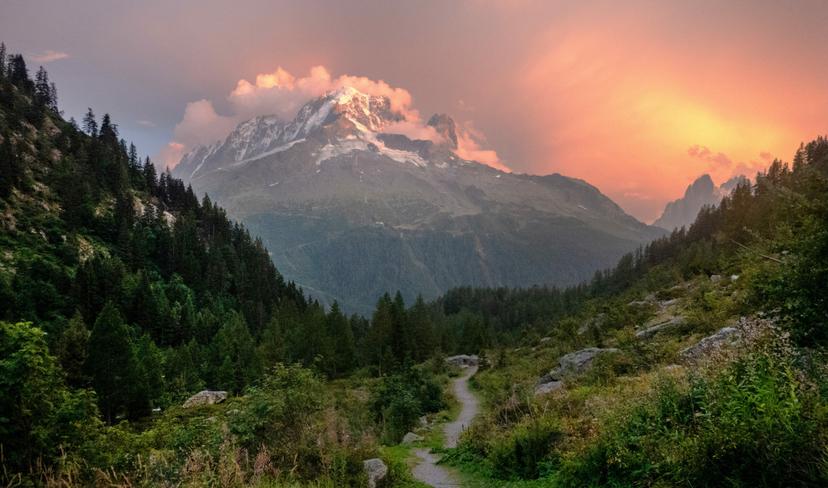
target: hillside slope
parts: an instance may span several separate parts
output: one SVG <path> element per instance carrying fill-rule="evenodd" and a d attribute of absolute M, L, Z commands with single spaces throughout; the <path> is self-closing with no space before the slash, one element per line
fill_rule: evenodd
<path fill-rule="evenodd" d="M 429 125 L 442 137 L 435 140 L 413 140 L 394 131 L 403 116 L 393 111 L 387 99 L 344 88 L 308 102 L 291 122 L 284 123 L 273 117 L 260 117 L 243 123 L 223 141 L 190 152 L 175 168 L 173 174 L 191 182 L 196 190 L 210 194 L 265 241 L 280 271 L 326 302 L 335 299 L 348 309 L 367 312 L 387 290 L 400 290 L 408 302 L 418 295 L 431 298 L 459 285 L 488 286 L 571 285 L 589 278 L 595 271 L 612 265 L 622 254 L 659 235 L 662 231 L 639 223 L 588 183 L 559 175 L 537 176 L 507 173 L 457 157 L 455 124 L 448 116 L 434 116 Z"/>

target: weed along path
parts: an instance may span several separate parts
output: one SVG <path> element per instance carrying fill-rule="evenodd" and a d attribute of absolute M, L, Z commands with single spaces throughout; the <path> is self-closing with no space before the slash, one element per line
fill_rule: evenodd
<path fill-rule="evenodd" d="M 456 447 L 459 437 L 463 430 L 467 428 L 479 411 L 479 402 L 469 389 L 468 381 L 477 371 L 477 365 L 466 368 L 461 376 L 452 381 L 452 387 L 454 396 L 461 405 L 461 409 L 457 419 L 444 425 L 445 442 L 444 446 L 450 448 Z M 438 464 L 440 458 L 425 448 L 418 448 L 413 451 L 419 460 L 412 470 L 412 474 L 414 478 L 430 486 L 440 488 L 459 487 L 460 484 L 457 477 L 452 470 Z"/>

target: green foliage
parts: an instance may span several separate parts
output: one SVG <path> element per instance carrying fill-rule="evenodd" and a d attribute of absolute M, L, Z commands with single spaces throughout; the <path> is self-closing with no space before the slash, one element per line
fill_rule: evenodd
<path fill-rule="evenodd" d="M 86 444 L 95 434 L 97 413 L 92 396 L 85 391 L 70 391 L 64 386 L 56 359 L 49 354 L 43 331 L 27 323 L 14 323 L 0 322 L 0 444 L 3 454 L 3 470 L 0 481 L 10 482 L 17 473 L 28 473 L 37 461 L 50 462 L 59 457 L 61 448 Z"/>
<path fill-rule="evenodd" d="M 150 407 L 147 377 L 143 373 L 130 337 L 130 331 L 123 321 L 116 307 L 111 302 L 106 304 L 99 314 L 89 338 L 89 349 L 85 367 L 86 372 L 92 379 L 92 383 L 98 395 L 100 409 L 107 421 L 112 422 L 121 414 L 126 414 L 131 418 L 136 418 L 147 414 Z"/>
<path fill-rule="evenodd" d="M 627 411 L 621 411 L 607 427 L 598 441 L 568 460 L 562 468 L 560 479 L 564 486 L 625 486 L 633 484 L 653 485 L 663 481 L 672 484 L 687 483 L 694 486 L 818 486 L 828 481 L 828 473 L 824 469 L 824 440 L 828 430 L 828 417 L 823 402 L 788 352 L 766 351 L 739 360 L 711 378 L 701 377 L 693 378 L 687 387 L 665 378 L 649 398 Z"/>
<path fill-rule="evenodd" d="M 546 473 L 547 469 L 552 463 L 550 456 L 554 444 L 561 436 L 560 428 L 548 419 L 533 419 L 528 422 L 519 424 L 504 437 L 492 440 L 488 448 L 488 460 L 491 466 L 493 476 L 500 479 L 535 479 Z"/>
<path fill-rule="evenodd" d="M 389 443 L 396 443 L 417 424 L 419 417 L 428 413 L 436 412 L 443 408 L 445 404 L 441 387 L 433 375 L 423 368 L 409 367 L 400 373 L 382 378 L 372 392 L 371 407 L 382 427 L 383 439 Z"/>

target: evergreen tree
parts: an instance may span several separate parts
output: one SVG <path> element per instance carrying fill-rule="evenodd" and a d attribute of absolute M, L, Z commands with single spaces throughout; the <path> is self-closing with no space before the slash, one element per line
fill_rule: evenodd
<path fill-rule="evenodd" d="M 7 56 L 6 51 L 6 47 L 4 43 L 0 42 L 0 78 L 6 77 L 6 60 Z"/>
<path fill-rule="evenodd" d="M 92 378 L 92 384 L 98 396 L 99 405 L 102 413 L 108 422 L 113 422 L 120 413 L 127 413 L 132 419 L 147 411 L 149 404 L 145 379 L 141 373 L 140 366 L 130 340 L 130 332 L 116 306 L 111 302 L 106 303 L 97 318 L 89 339 L 89 351 L 85 366 L 86 373 Z"/>
<path fill-rule="evenodd" d="M 327 331 L 333 346 L 333 356 L 331 372 L 333 376 L 338 376 L 352 369 L 355 365 L 355 359 L 356 353 L 353 334 L 349 321 L 340 311 L 338 303 L 335 300 L 327 317 Z"/>
<path fill-rule="evenodd" d="M 25 61 L 22 55 L 16 54 L 9 57 L 9 63 L 7 69 L 7 76 L 10 82 L 28 94 L 30 94 L 34 88 L 32 82 L 29 78 L 28 71 Z"/>
<path fill-rule="evenodd" d="M 35 75 L 34 96 L 35 102 L 45 107 L 51 107 L 51 88 L 46 70 L 41 65 Z"/>
<path fill-rule="evenodd" d="M 58 343 L 57 348 L 58 359 L 66 374 L 66 381 L 70 386 L 79 387 L 84 387 L 88 385 L 89 379 L 84 370 L 84 366 L 88 355 L 88 345 L 90 334 L 79 311 L 78 310 L 69 322 Z"/>
<path fill-rule="evenodd" d="M 92 137 L 97 138 L 98 134 L 98 126 L 96 121 L 95 116 L 91 108 L 88 108 L 87 112 L 84 116 L 83 121 L 83 129 L 88 135 Z"/>

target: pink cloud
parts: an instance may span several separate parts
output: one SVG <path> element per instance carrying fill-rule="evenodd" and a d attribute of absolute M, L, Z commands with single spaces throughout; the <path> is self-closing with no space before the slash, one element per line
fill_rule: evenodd
<path fill-rule="evenodd" d="M 258 74 L 253 81 L 240 79 L 227 97 L 231 114 L 225 115 L 217 113 L 212 102 L 204 99 L 187 104 L 182 120 L 175 126 L 173 139 L 158 157 L 166 166 L 173 167 L 186 152 L 200 145 L 209 144 L 226 136 L 239 123 L 259 115 L 275 115 L 284 120 L 290 120 L 307 101 L 342 87 L 351 87 L 368 95 L 385 97 L 390 101 L 391 109 L 403 116 L 403 120 L 384 127 L 384 132 L 402 134 L 412 139 L 430 140 L 436 143 L 444 142 L 442 136 L 432 127 L 425 124 L 419 113 L 413 106 L 413 96 L 405 89 L 392 86 L 382 80 L 373 80 L 363 76 L 343 75 L 334 78 L 325 66 L 314 66 L 306 76 L 297 77 L 281 67 L 269 73 Z M 486 138 L 470 122 L 458 127 L 458 147 L 456 152 L 459 157 L 489 165 L 503 171 L 510 171 L 502 162 L 495 151 L 484 148 Z"/>
<path fill-rule="evenodd" d="M 48 50 L 31 56 L 32 60 L 44 64 L 59 60 L 68 58 L 69 54 L 61 51 Z"/>
<path fill-rule="evenodd" d="M 482 146 L 486 140 L 484 134 L 475 128 L 470 121 L 458 127 L 458 146 L 455 152 L 461 158 L 482 163 L 504 172 L 511 172 L 511 169 L 502 162 L 496 151 L 489 149 L 483 149 Z"/>
<path fill-rule="evenodd" d="M 687 155 L 709 162 L 718 167 L 731 167 L 733 163 L 732 159 L 722 152 L 715 153 L 705 146 L 698 145 L 694 145 L 687 149 Z"/>

